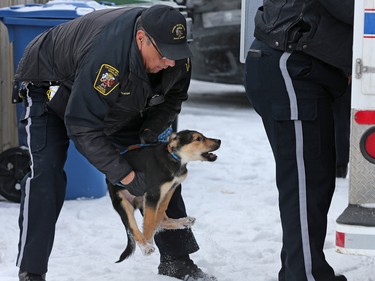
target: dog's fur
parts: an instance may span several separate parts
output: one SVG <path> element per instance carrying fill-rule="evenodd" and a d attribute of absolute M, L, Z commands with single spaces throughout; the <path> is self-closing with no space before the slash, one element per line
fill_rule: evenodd
<path fill-rule="evenodd" d="M 195 218 L 187 217 L 176 219 L 168 218 L 165 212 L 168 206 L 170 200 L 176 188 L 187 177 L 187 170 L 186 166 L 189 161 L 215 161 L 217 156 L 211 152 L 216 150 L 220 147 L 221 141 L 217 139 L 208 138 L 196 131 L 185 130 L 171 135 L 169 139 L 169 143 L 163 143 L 156 145 L 146 146 L 136 149 L 130 150 L 123 155 L 136 172 L 141 172 L 145 174 L 146 192 L 144 196 L 134 197 L 126 190 L 114 185 L 108 184 L 109 191 L 112 201 L 113 206 L 120 216 L 127 232 L 128 243 L 118 262 L 121 262 L 135 252 L 135 242 L 139 245 L 143 253 L 147 255 L 154 252 L 153 239 L 154 235 L 158 230 L 165 229 L 182 229 L 191 227 L 195 223 Z M 143 234 L 138 227 L 134 215 L 134 211 L 139 208 L 143 210 L 144 219 L 143 224 Z"/>

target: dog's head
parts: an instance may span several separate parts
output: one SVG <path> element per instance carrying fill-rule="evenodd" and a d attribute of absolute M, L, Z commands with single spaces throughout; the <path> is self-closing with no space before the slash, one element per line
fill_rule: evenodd
<path fill-rule="evenodd" d="M 211 162 L 216 160 L 217 156 L 210 152 L 217 150 L 220 146 L 221 140 L 206 137 L 202 134 L 196 131 L 185 130 L 177 133 L 173 133 L 170 137 L 169 142 L 169 146 L 172 152 L 178 156 L 181 160 L 181 162 L 186 163 L 190 161 L 198 161 L 198 160 Z"/>

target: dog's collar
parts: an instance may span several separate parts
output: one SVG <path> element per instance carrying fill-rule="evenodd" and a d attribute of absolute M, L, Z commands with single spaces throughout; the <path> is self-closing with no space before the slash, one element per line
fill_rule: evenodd
<path fill-rule="evenodd" d="M 171 147 L 168 143 L 167 148 L 167 149 L 171 156 L 178 161 L 181 161 L 181 159 L 178 155 L 173 152 Z"/>

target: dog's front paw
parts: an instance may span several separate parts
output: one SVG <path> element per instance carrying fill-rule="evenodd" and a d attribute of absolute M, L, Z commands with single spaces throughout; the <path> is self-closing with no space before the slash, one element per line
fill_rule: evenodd
<path fill-rule="evenodd" d="M 155 253 L 155 248 L 153 244 L 149 243 L 144 243 L 146 244 L 139 244 L 139 246 L 141 250 L 144 255 L 149 255 L 153 253 L 154 251 Z"/>
<path fill-rule="evenodd" d="M 193 226 L 196 220 L 196 218 L 192 217 L 185 217 L 184 219 L 183 217 L 184 223 L 184 227 L 191 228 L 189 227 Z"/>

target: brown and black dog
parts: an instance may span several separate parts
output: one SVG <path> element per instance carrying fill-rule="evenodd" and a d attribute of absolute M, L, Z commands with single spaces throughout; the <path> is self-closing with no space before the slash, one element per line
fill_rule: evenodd
<path fill-rule="evenodd" d="M 208 161 L 212 162 L 216 160 L 217 156 L 211 152 L 217 150 L 222 142 L 218 139 L 207 138 L 202 134 L 196 131 L 185 130 L 171 135 L 168 143 L 162 143 L 129 150 L 123 155 L 136 172 L 141 172 L 145 174 L 146 193 L 142 196 L 136 197 L 131 195 L 127 190 L 114 185 L 108 184 L 109 191 L 112 201 L 113 206 L 120 216 L 127 232 L 128 243 L 126 248 L 119 258 L 118 263 L 129 257 L 135 250 L 135 242 L 139 245 L 144 255 L 149 255 L 155 251 L 153 240 L 154 235 L 158 230 L 167 229 L 180 229 L 192 227 L 196 218 L 188 217 L 177 219 L 168 218 L 165 212 L 168 206 L 170 200 L 177 186 L 187 178 L 187 163 L 191 161 Z M 139 229 L 133 212 L 138 208 L 143 210 L 143 234 Z"/>

